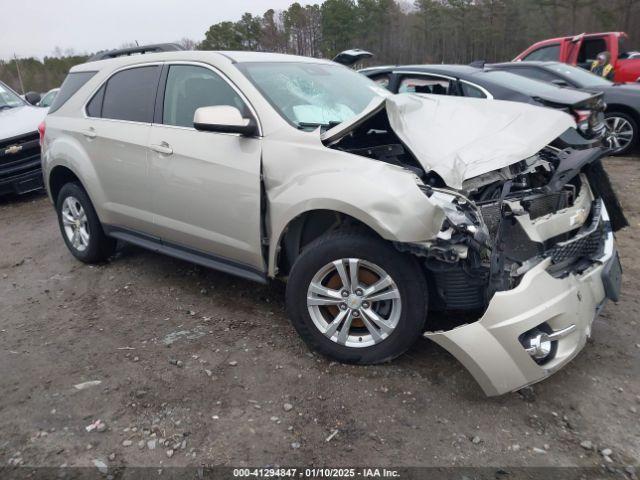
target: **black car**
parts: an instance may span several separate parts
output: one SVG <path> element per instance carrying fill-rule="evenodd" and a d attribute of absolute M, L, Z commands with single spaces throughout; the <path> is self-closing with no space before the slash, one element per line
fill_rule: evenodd
<path fill-rule="evenodd" d="M 394 93 L 410 92 L 461 96 L 512 101 L 560 109 L 573 115 L 580 132 L 585 138 L 599 142 L 606 132 L 603 113 L 605 105 L 601 93 L 595 93 L 566 88 L 530 79 L 504 71 L 461 65 L 416 65 L 412 66 L 389 66 L 363 69 L 359 71 Z"/>
<path fill-rule="evenodd" d="M 559 62 L 545 61 L 528 61 L 526 62 L 512 62 L 488 65 L 487 67 L 511 72 L 529 78 L 555 84 L 559 86 L 572 87 L 588 92 L 603 92 L 606 105 L 605 114 L 605 119 L 608 129 L 604 139 L 615 154 L 624 154 L 629 152 L 638 142 L 640 119 L 640 84 L 618 84 L 593 74 L 581 68 Z"/>

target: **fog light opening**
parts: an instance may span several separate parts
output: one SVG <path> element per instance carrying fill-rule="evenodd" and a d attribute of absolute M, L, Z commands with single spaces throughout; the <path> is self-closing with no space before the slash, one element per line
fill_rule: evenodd
<path fill-rule="evenodd" d="M 543 326 L 539 326 L 523 334 L 520 339 L 521 344 L 536 363 L 542 364 L 554 357 L 557 345 L 557 341 L 551 339 L 549 334 Z"/>

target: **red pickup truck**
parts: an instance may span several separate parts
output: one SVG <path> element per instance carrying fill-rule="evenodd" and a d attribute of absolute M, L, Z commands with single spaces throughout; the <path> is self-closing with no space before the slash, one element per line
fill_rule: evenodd
<path fill-rule="evenodd" d="M 640 52 L 628 50 L 628 35 L 623 32 L 605 32 L 607 33 L 582 34 L 570 37 L 563 37 L 544 40 L 536 43 L 517 56 L 513 61 L 528 61 L 532 60 L 545 61 L 558 61 L 590 69 L 592 63 L 600 52 L 606 51 L 610 52 L 615 73 L 614 81 L 619 83 L 630 82 L 640 82 Z"/>

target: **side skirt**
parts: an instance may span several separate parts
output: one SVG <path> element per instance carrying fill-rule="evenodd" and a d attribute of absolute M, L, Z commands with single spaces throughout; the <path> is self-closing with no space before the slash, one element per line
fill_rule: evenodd
<path fill-rule="evenodd" d="M 228 259 L 179 245 L 163 241 L 159 238 L 135 231 L 120 227 L 102 224 L 105 234 L 122 241 L 156 252 L 236 276 L 261 283 L 266 284 L 267 280 L 266 272 L 261 271 L 254 268 Z"/>

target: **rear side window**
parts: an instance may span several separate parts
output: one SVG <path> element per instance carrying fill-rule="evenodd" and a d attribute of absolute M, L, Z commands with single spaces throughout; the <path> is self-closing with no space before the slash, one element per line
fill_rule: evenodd
<path fill-rule="evenodd" d="M 155 97 L 160 71 L 160 66 L 147 66 L 128 69 L 115 74 L 107 81 L 102 102 L 102 108 L 101 117 L 111 119 L 150 123 L 152 122 Z"/>
<path fill-rule="evenodd" d="M 559 60 L 560 50 L 560 44 L 554 44 L 548 46 L 542 47 L 535 50 L 526 56 L 522 61 L 555 61 Z"/>
<path fill-rule="evenodd" d="M 49 113 L 55 112 L 57 110 L 98 72 L 92 71 L 90 72 L 77 72 L 69 73 L 62 84 L 58 93 L 50 106 Z"/>

